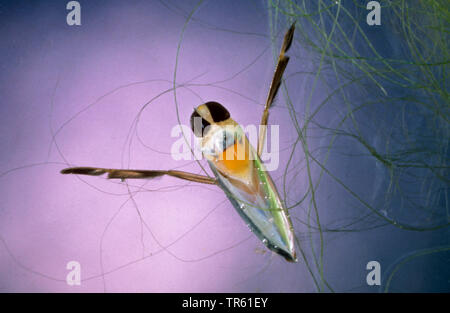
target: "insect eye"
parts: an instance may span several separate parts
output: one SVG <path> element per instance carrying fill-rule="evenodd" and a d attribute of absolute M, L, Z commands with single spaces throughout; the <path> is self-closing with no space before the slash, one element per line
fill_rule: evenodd
<path fill-rule="evenodd" d="M 195 109 L 191 116 L 190 120 L 191 128 L 194 133 L 195 137 L 203 137 L 209 129 L 208 126 L 210 126 L 210 123 L 200 116 L 200 115 Z"/>
<path fill-rule="evenodd" d="M 230 115 L 227 109 L 223 106 L 220 103 L 211 101 L 204 104 L 208 108 L 212 118 L 214 122 L 221 122 L 228 119 Z"/>

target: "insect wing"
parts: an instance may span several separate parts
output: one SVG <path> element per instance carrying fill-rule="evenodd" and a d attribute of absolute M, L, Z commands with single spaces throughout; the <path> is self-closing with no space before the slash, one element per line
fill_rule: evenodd
<path fill-rule="evenodd" d="M 209 161 L 210 166 L 218 181 L 219 186 L 222 188 L 238 213 L 257 237 L 271 250 L 281 255 L 288 261 L 295 262 L 296 258 L 294 243 L 294 236 L 292 224 L 287 211 L 283 205 L 273 182 L 260 159 L 256 155 L 255 150 L 251 147 L 253 159 L 248 165 L 252 167 L 249 172 L 249 176 L 244 183 L 240 180 L 236 180 L 220 172 L 213 163 Z"/>

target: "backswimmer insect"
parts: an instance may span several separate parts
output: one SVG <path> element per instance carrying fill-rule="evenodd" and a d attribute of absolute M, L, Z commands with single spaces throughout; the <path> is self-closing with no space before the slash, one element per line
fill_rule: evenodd
<path fill-rule="evenodd" d="M 74 167 L 63 169 L 61 174 L 76 174 L 96 176 L 107 174 L 109 179 L 149 179 L 165 175 L 200 183 L 217 185 L 223 190 L 238 213 L 250 228 L 265 245 L 269 249 L 284 257 L 288 262 L 297 262 L 295 247 L 295 238 L 292 223 L 287 210 L 281 201 L 275 185 L 260 159 L 264 144 L 269 114 L 269 110 L 272 105 L 281 84 L 283 74 L 290 58 L 285 55 L 292 43 L 295 27 L 293 23 L 285 35 L 265 105 L 261 121 L 256 152 L 251 145 L 239 124 L 232 119 L 227 109 L 219 103 L 213 101 L 202 104 L 194 109 L 190 119 L 192 131 L 199 140 L 202 153 L 206 159 L 215 177 L 206 176 L 175 170 L 148 170 L 114 169 L 87 167 Z"/>

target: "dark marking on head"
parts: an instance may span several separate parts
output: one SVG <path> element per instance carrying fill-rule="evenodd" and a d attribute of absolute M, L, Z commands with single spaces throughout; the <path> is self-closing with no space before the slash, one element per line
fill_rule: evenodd
<path fill-rule="evenodd" d="M 203 137 L 206 133 L 209 128 L 207 127 L 210 126 L 210 123 L 202 117 L 201 116 L 195 109 L 191 116 L 190 120 L 191 128 L 194 133 L 195 137 Z"/>
<path fill-rule="evenodd" d="M 224 121 L 230 118 L 230 114 L 226 108 L 219 103 L 217 102 L 212 101 L 210 102 L 205 103 L 205 105 L 208 109 L 214 122 L 216 123 Z"/>

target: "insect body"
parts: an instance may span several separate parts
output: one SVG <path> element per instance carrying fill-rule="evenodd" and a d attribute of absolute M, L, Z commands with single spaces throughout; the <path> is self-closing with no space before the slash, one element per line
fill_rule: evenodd
<path fill-rule="evenodd" d="M 281 78 L 289 60 L 285 53 L 289 48 L 293 39 L 294 27 L 293 24 L 284 37 L 283 44 L 267 99 L 261 123 L 257 151 L 252 147 L 241 127 L 231 118 L 227 109 L 217 102 L 207 102 L 195 108 L 191 116 L 191 128 L 195 135 L 199 139 L 202 152 L 207 160 L 215 178 L 180 171 L 164 170 L 134 170 L 85 167 L 75 167 L 62 170 L 62 174 L 79 174 L 99 176 L 108 172 L 108 178 L 130 179 L 135 178 L 151 178 L 166 175 L 197 182 L 217 185 L 223 190 L 234 207 L 242 218 L 256 235 L 268 248 L 284 257 L 288 261 L 296 263 L 295 238 L 291 221 L 287 210 L 283 205 L 273 182 L 260 158 L 265 137 L 265 129 L 268 119 L 269 111 L 281 83 Z"/>
<path fill-rule="evenodd" d="M 272 181 L 256 152 L 250 144 L 242 129 L 230 116 L 227 110 L 220 104 L 216 102 L 208 102 L 197 107 L 191 117 L 191 125 L 195 135 L 201 138 L 201 149 L 209 164 L 217 180 L 217 184 L 224 190 L 231 203 L 250 228 L 269 249 L 278 253 L 290 261 L 296 260 L 294 245 L 294 236 L 291 222 Z"/>

